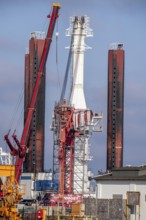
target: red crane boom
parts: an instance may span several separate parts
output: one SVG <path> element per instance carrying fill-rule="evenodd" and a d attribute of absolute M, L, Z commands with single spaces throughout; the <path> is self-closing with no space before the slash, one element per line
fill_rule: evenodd
<path fill-rule="evenodd" d="M 35 105 L 39 89 L 42 75 L 44 70 L 51 43 L 56 20 L 58 17 L 58 13 L 60 6 L 60 4 L 53 4 L 53 10 L 51 15 L 48 15 L 48 18 L 50 18 L 50 22 L 47 34 L 45 40 L 44 46 L 40 62 L 38 70 L 38 72 L 31 99 L 30 103 L 26 120 L 22 134 L 20 144 L 18 144 L 19 142 L 15 140 L 18 145 L 18 153 L 15 166 L 16 166 L 16 170 L 15 177 L 18 182 L 20 177 L 23 163 L 23 160 L 26 155 L 28 148 L 26 145 L 27 145 L 27 141 L 29 133 L 31 122 L 34 110 L 35 110 Z M 13 147 L 8 138 L 8 135 L 6 135 L 5 138 L 6 141 L 12 151 L 14 152 L 14 147 Z M 15 153 L 17 153 L 17 151 L 16 149 Z"/>
<path fill-rule="evenodd" d="M 74 162 L 74 137 L 76 133 L 76 131 L 74 129 L 73 119 L 74 109 L 72 106 L 67 105 L 66 100 L 64 100 L 64 101 L 61 105 L 57 105 L 55 108 L 55 113 L 59 120 L 59 149 L 58 153 L 59 167 L 59 193 L 62 194 L 66 194 L 73 193 L 73 178 L 74 168 L 73 170 Z"/>

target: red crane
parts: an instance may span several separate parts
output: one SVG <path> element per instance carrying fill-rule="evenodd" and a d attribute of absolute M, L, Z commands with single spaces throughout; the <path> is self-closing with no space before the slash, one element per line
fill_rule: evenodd
<path fill-rule="evenodd" d="M 82 201 L 82 195 L 80 194 L 74 194 L 73 186 L 74 170 L 74 146 L 75 136 L 79 136 L 79 131 L 75 127 L 74 117 L 75 115 L 75 108 L 72 106 L 68 104 L 66 100 L 61 101 L 63 102 L 56 103 L 54 110 L 54 114 L 52 126 L 52 130 L 54 131 L 55 137 L 54 141 L 56 142 L 57 146 L 54 146 L 54 168 L 58 168 L 53 170 L 55 175 L 58 174 L 55 172 L 58 172 L 59 182 L 59 188 L 58 193 L 51 193 L 49 198 L 50 200 L 50 204 L 55 207 L 58 203 L 67 206 L 71 206 L 72 203 L 81 203 Z"/>
<path fill-rule="evenodd" d="M 67 105 L 66 100 L 64 100 L 64 102 L 60 105 L 61 104 L 56 105 L 54 110 L 54 114 L 57 119 L 56 123 L 59 122 L 59 132 L 58 136 L 59 144 L 58 154 L 59 168 L 59 192 L 60 194 L 64 194 L 73 193 L 73 178 L 74 168 L 73 170 L 74 162 L 74 142 L 75 132 L 73 122 L 74 107 Z"/>
<path fill-rule="evenodd" d="M 16 156 L 16 160 L 15 164 L 16 168 L 15 177 L 18 183 L 21 174 L 22 164 L 23 166 L 23 161 L 25 157 L 28 150 L 27 142 L 28 140 L 31 122 L 33 114 L 35 109 L 35 105 L 39 89 L 42 75 L 44 70 L 51 43 L 56 20 L 58 17 L 58 13 L 60 6 L 60 4 L 53 4 L 53 7 L 52 14 L 47 17 L 50 18 L 50 22 L 47 34 L 45 40 L 45 42 L 41 58 L 38 70 L 36 81 L 34 86 L 32 95 L 30 103 L 26 120 L 22 134 L 21 140 L 19 143 L 19 141 L 16 136 L 17 135 L 13 135 L 13 137 L 18 147 L 18 149 L 15 149 L 13 145 L 11 143 L 8 137 L 8 134 L 4 137 L 10 149 L 13 156 Z"/>
<path fill-rule="evenodd" d="M 55 205 L 59 203 L 69 206 L 73 203 L 82 203 L 83 195 L 74 193 L 74 172 L 75 148 L 75 138 L 83 136 L 83 126 L 90 126 L 92 118 L 93 118 L 93 114 L 91 110 L 80 110 L 76 109 L 71 105 L 67 104 L 66 100 L 61 101 L 63 102 L 56 103 L 54 110 L 54 114 L 53 118 L 52 129 L 54 132 L 54 147 L 53 160 L 54 158 L 53 167 L 53 175 L 59 178 L 59 189 L 58 193 L 51 194 L 49 200 L 50 198 L 51 205 Z"/>
<path fill-rule="evenodd" d="M 53 129 L 56 134 L 55 143 L 57 139 L 58 151 L 58 155 L 56 155 L 56 158 L 58 158 L 59 182 L 59 193 L 62 194 L 73 194 L 74 192 L 73 186 L 74 170 L 74 160 L 75 142 L 75 138 L 83 135 L 83 128 L 82 130 L 83 125 L 85 126 L 89 126 L 93 117 L 93 114 L 91 110 L 79 110 L 68 104 L 66 100 L 65 100 L 60 103 L 56 104 L 56 105 L 54 109 L 54 120 L 52 126 Z"/>

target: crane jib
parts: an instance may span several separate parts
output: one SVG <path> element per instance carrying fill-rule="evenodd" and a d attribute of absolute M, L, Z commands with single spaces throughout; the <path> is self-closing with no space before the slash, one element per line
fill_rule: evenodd
<path fill-rule="evenodd" d="M 41 80 L 42 73 L 45 66 L 46 62 L 50 47 L 51 42 L 56 20 L 58 16 L 58 11 L 60 7 L 60 5 L 58 4 L 54 4 L 49 26 L 43 50 L 41 58 L 37 76 L 35 85 L 33 91 L 31 99 L 30 106 L 31 108 L 35 108 L 34 107 L 38 93 L 39 89 L 39 87 Z M 31 122 L 31 121 L 33 114 L 34 110 L 30 109 L 29 109 L 22 135 L 21 142 L 21 146 L 24 146 L 23 150 L 23 154 L 25 157 L 27 148 L 25 145 L 26 145 L 28 135 Z M 19 162 L 18 165 L 16 173 L 16 179 L 19 180 L 19 176 L 20 178 L 22 163 L 19 167 Z"/>
<path fill-rule="evenodd" d="M 16 169 L 15 177 L 18 182 L 20 176 L 24 158 L 26 156 L 27 150 L 27 141 L 29 134 L 31 123 L 32 118 L 35 108 L 34 108 L 38 94 L 39 89 L 44 68 L 45 68 L 46 63 L 52 40 L 53 33 L 55 25 L 56 20 L 58 17 L 58 12 L 60 8 L 60 4 L 53 4 L 53 8 L 51 16 L 49 16 L 50 18 L 50 22 L 45 40 L 44 46 L 38 70 L 38 72 L 35 84 L 33 90 L 31 99 L 30 104 L 28 110 L 28 112 L 23 130 L 19 148 L 18 147 L 18 151 L 19 151 L 17 156 L 15 165 Z M 8 138 L 9 137 L 5 138 L 5 139 L 11 150 L 12 150 L 12 148 L 14 153 L 14 149 L 11 144 Z M 16 139 L 15 141 L 18 143 L 19 143 Z"/>

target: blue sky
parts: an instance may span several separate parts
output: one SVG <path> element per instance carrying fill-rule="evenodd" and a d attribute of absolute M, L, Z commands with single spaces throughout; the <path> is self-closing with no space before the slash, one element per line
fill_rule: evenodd
<path fill-rule="evenodd" d="M 85 84 L 84 84 L 87 106 L 95 112 L 103 112 L 103 133 L 92 134 L 91 141 L 92 144 L 91 151 L 94 157 L 92 162 L 89 166 L 95 175 L 99 169 L 105 170 L 106 164 L 106 134 L 107 112 L 107 55 L 111 43 L 120 42 L 124 44 L 125 54 L 125 89 L 124 128 L 124 164 L 138 165 L 145 164 L 146 158 L 146 91 L 146 30 L 145 26 L 146 22 L 146 0 L 78 0 L 60 0 L 61 6 L 58 22 L 59 37 L 58 42 L 58 62 L 56 65 L 56 41 L 54 36 L 47 63 L 46 98 L 46 137 L 45 146 L 46 150 L 45 159 L 45 168 L 50 167 L 52 162 L 52 134 L 50 130 L 51 118 L 55 101 L 59 99 L 62 83 L 67 61 L 68 53 L 65 47 L 69 45 L 70 39 L 65 36 L 65 31 L 69 26 L 69 20 L 71 16 L 80 15 L 86 15 L 90 17 L 90 26 L 93 30 L 94 36 L 86 39 L 86 43 L 93 48 L 85 53 Z M 50 13 L 53 1 L 45 0 L 29 0 L 25 1 L 19 0 L 0 0 L 0 25 L 1 29 L 0 34 L 0 103 L 0 146 L 5 149 L 6 145 L 2 137 L 7 133 L 13 118 L 16 115 L 13 121 L 12 130 L 17 126 L 17 133 L 20 139 L 22 133 L 23 109 L 23 98 L 20 105 L 20 109 L 16 112 L 16 106 L 23 89 L 24 79 L 24 55 L 29 41 L 30 33 L 34 31 L 46 31 L 49 23 L 49 21 L 46 16 Z"/>

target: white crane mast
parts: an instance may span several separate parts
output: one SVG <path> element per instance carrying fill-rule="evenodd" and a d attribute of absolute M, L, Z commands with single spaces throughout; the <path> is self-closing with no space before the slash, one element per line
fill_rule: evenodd
<path fill-rule="evenodd" d="M 66 36 L 72 36 L 73 40 L 73 42 L 71 46 L 72 52 L 73 65 L 72 70 L 72 86 L 70 99 L 70 103 L 77 109 L 85 109 L 87 108 L 86 105 L 84 93 L 84 54 L 85 50 L 90 49 L 92 48 L 90 47 L 88 47 L 85 43 L 85 37 L 91 37 L 93 36 L 93 32 L 92 31 L 88 26 L 89 22 L 89 18 L 85 16 L 83 16 L 80 18 L 76 16 L 71 18 L 71 25 L 69 29 L 67 29 L 66 34 Z"/>
<path fill-rule="evenodd" d="M 80 112 L 81 117 L 80 118 L 80 124 L 82 124 L 81 128 L 80 126 L 80 131 L 81 135 L 79 137 L 75 137 L 75 141 L 74 164 L 74 178 L 73 183 L 74 193 L 81 193 L 85 194 L 90 192 L 89 186 L 88 175 L 88 168 L 87 166 L 88 162 L 91 158 L 89 155 L 89 146 L 88 142 L 89 136 L 89 126 L 85 126 L 84 119 L 84 111 L 88 109 L 87 108 L 84 93 L 84 51 L 91 48 L 86 45 L 85 44 L 85 37 L 90 37 L 94 36 L 92 31 L 88 26 L 89 22 L 89 18 L 85 16 L 79 17 L 76 16 L 71 18 L 71 25 L 69 29 L 67 29 L 66 35 L 71 36 L 73 40 L 71 46 L 73 63 L 72 64 L 72 83 L 70 99 L 70 104 L 74 107 L 75 107 L 77 114 Z"/>

